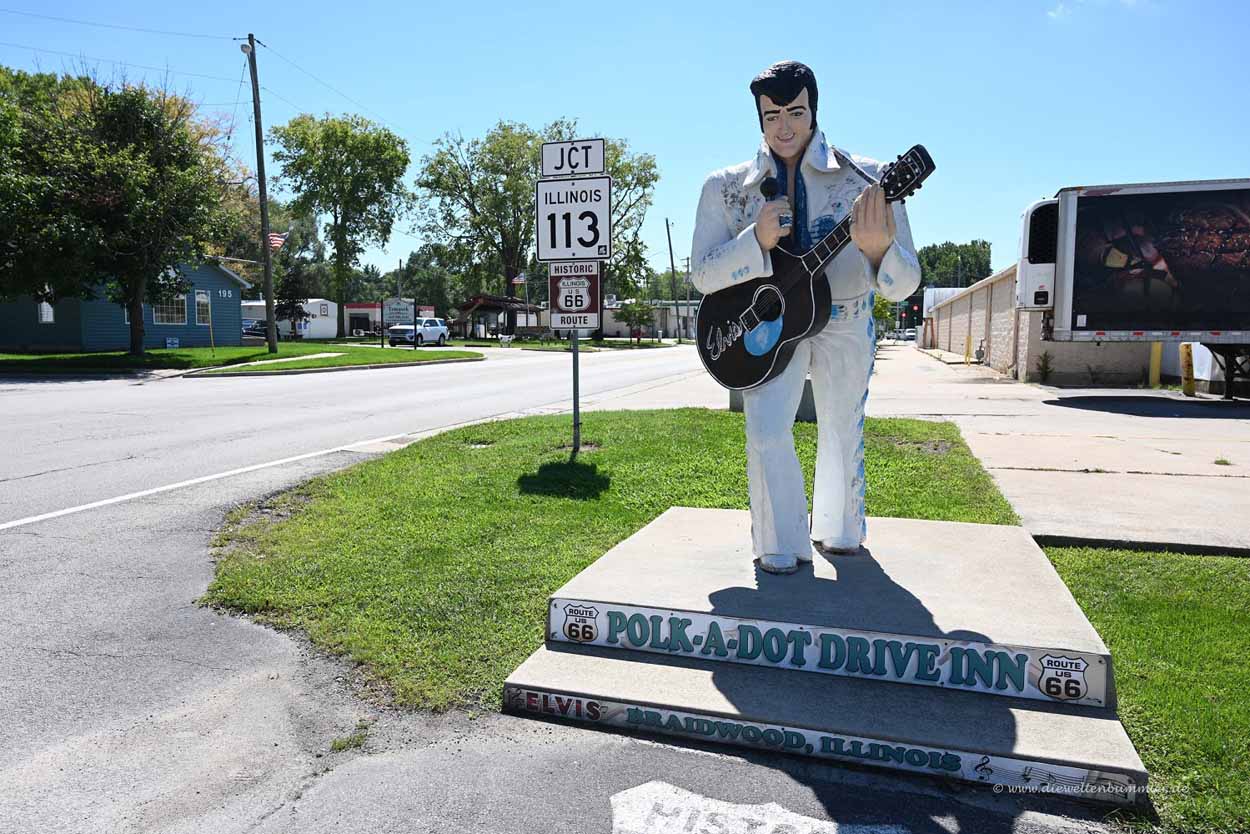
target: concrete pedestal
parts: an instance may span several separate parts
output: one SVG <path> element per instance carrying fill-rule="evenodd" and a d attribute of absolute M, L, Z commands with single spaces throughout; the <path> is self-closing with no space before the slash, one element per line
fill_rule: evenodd
<path fill-rule="evenodd" d="M 553 595 L 548 608 L 547 644 L 517 669 L 505 683 L 505 710 L 561 717 L 606 727 L 668 734 L 998 784 L 1021 785 L 1123 803 L 1142 795 L 1147 773 L 1114 712 L 1114 681 L 1109 652 L 1031 537 L 1018 527 L 870 518 L 868 547 L 858 555 L 815 558 L 793 576 L 772 576 L 754 568 L 749 550 L 749 516 L 746 512 L 673 508 L 601 558 Z"/>

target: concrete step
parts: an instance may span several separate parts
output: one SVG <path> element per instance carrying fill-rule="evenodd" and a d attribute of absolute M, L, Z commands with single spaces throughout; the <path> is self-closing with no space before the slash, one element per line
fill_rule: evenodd
<path fill-rule="evenodd" d="M 1118 720 L 1104 709 L 1052 705 L 922 687 L 886 686 L 862 678 L 810 675 L 745 665 L 564 644 L 541 647 L 505 681 L 505 711 L 570 720 L 601 728 L 672 735 L 701 742 L 715 742 L 984 783 L 1010 785 L 1123 805 L 1144 798 L 1147 772 Z"/>
<path fill-rule="evenodd" d="M 548 608 L 548 641 L 780 668 L 820 674 L 1024 699 L 1076 709 L 1092 706 L 1114 711 L 1115 692 L 1110 653 L 1040 549 L 1021 527 L 870 517 L 866 551 L 846 556 L 815 556 L 794 575 L 778 576 L 760 571 L 752 562 L 749 512 L 673 507 L 587 568 L 553 595 Z"/>

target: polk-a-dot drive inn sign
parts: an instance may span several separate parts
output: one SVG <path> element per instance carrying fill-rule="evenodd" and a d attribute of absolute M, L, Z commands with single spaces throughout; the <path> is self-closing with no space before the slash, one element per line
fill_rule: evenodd
<path fill-rule="evenodd" d="M 1007 645 L 745 619 L 707 613 L 675 611 L 582 600 L 553 598 L 548 611 L 548 640 L 564 642 L 885 681 L 1063 703 L 1107 707 L 1107 664 L 1102 656 L 1050 648 Z"/>

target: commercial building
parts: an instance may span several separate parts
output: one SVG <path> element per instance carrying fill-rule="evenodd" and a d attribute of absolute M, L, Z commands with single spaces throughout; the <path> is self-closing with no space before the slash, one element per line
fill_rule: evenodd
<path fill-rule="evenodd" d="M 1041 339 L 1045 310 L 1020 308 L 1016 303 L 1016 263 L 943 299 L 938 292 L 930 308 L 927 295 L 924 327 L 917 344 L 923 348 L 938 349 L 969 357 L 975 362 L 978 350 L 982 355 L 981 361 L 1002 373 L 1024 381 L 1044 381 L 1064 385 L 1135 384 L 1147 378 L 1150 359 L 1150 344 L 1145 342 L 1056 342 Z M 1166 345 L 1164 351 L 1176 351 L 1176 345 Z"/>

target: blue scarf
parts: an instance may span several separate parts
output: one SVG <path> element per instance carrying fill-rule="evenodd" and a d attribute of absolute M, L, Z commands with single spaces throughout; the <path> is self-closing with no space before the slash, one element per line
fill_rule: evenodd
<path fill-rule="evenodd" d="M 791 240 L 797 244 L 797 251 L 801 253 L 806 252 L 812 247 L 812 242 L 807 221 L 806 191 L 801 170 L 797 170 L 795 177 L 795 185 L 796 191 L 793 201 L 794 215 L 792 219 Z M 774 151 L 772 155 L 778 172 L 778 196 L 788 196 L 788 170 L 783 160 Z M 795 165 L 801 166 L 801 158 Z"/>

